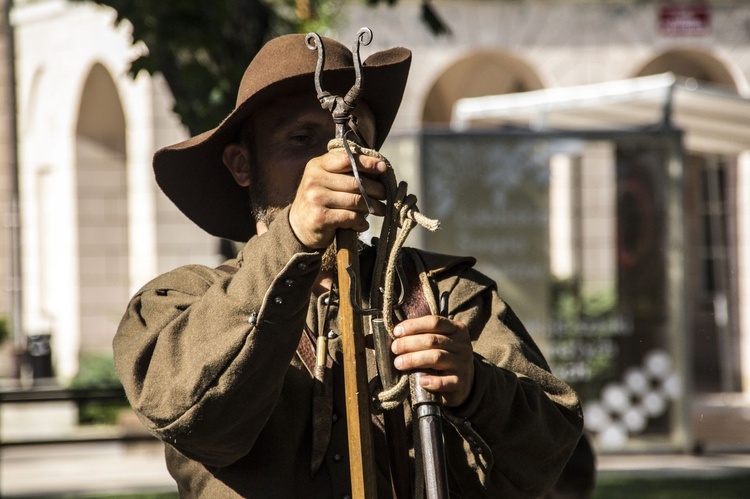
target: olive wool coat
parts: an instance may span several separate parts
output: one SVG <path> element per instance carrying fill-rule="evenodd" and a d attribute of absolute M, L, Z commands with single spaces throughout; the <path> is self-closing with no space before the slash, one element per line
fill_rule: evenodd
<path fill-rule="evenodd" d="M 147 283 L 131 300 L 114 340 L 115 365 L 133 408 L 147 428 L 165 444 L 167 465 L 183 497 L 342 498 L 350 493 L 342 373 L 340 369 L 341 347 L 337 331 L 337 304 L 326 294 L 316 297 L 311 290 L 321 264 L 321 253 L 304 248 L 293 235 L 285 209 L 263 235 L 253 237 L 230 264 L 238 269 L 235 273 L 195 265 L 179 268 Z M 449 316 L 468 325 L 473 340 L 475 377 L 471 395 L 461 407 L 446 408 L 445 435 L 448 472 L 452 497 L 539 497 L 554 484 L 582 431 L 582 418 L 577 396 L 567 385 L 553 376 L 537 346 L 508 306 L 499 298 L 494 282 L 471 268 L 472 260 L 418 252 L 435 293 L 451 291 Z M 329 338 L 331 403 L 322 410 L 314 404 L 315 380 L 298 351 L 306 324 L 314 335 L 325 326 Z M 377 424 L 373 429 L 379 498 L 390 496 L 384 437 Z M 362 267 L 371 266 L 372 252 L 363 252 Z M 313 418 L 323 431 L 313 436 Z"/>

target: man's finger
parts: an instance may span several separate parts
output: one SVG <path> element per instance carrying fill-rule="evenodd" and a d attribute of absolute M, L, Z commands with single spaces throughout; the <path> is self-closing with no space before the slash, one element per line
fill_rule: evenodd
<path fill-rule="evenodd" d="M 345 173 L 352 172 L 351 163 L 347 154 L 343 151 L 332 151 L 315 161 L 319 161 L 323 169 L 333 173 Z M 383 160 L 371 156 L 363 155 L 355 156 L 358 172 L 363 174 L 372 175 L 378 175 L 386 171 L 387 166 Z"/>
<path fill-rule="evenodd" d="M 392 346 L 392 350 L 394 354 L 399 355 L 404 353 L 435 349 L 449 351 L 453 351 L 460 350 L 459 345 L 449 336 L 441 334 L 424 333 L 400 337 L 393 341 Z"/>
<path fill-rule="evenodd" d="M 408 319 L 398 324 L 394 329 L 394 336 L 399 337 L 425 333 L 429 332 L 447 335 L 451 335 L 466 329 L 464 324 L 444 317 L 434 315 L 430 315 L 417 318 Z"/>
<path fill-rule="evenodd" d="M 457 392 L 460 388 L 460 384 L 459 377 L 455 374 L 449 374 L 445 371 L 439 375 L 424 374 L 420 378 L 420 385 L 424 388 L 433 392 L 437 392 L 443 394 Z"/>

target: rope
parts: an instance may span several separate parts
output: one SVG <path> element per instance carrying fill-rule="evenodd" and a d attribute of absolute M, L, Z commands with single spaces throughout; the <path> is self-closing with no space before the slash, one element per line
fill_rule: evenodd
<path fill-rule="evenodd" d="M 371 408 L 373 413 L 380 414 L 386 411 L 394 409 L 403 403 L 409 393 L 409 375 L 402 375 L 399 379 L 397 383 L 393 385 L 390 389 L 383 390 L 379 377 L 373 378 L 369 385 L 369 393 L 371 393 Z"/>
<path fill-rule="evenodd" d="M 348 154 L 361 154 L 374 157 L 384 162 L 387 168 L 380 178 L 386 190 L 386 211 L 376 249 L 376 257 L 373 275 L 373 282 L 369 305 L 382 310 L 382 317 L 388 335 L 393 339 L 393 314 L 396 304 L 394 297 L 398 258 L 401 250 L 411 230 L 417 225 L 434 232 L 440 228 L 440 223 L 421 214 L 418 209 L 416 196 L 407 192 L 408 186 L 406 182 L 397 183 L 394 171 L 388 159 L 376 150 L 363 147 L 354 142 L 339 138 L 329 141 L 328 150 L 344 149 Z M 372 386 L 370 391 L 373 395 L 372 402 L 375 410 L 380 412 L 395 408 L 407 398 L 409 391 L 409 375 L 403 374 L 392 388 L 382 391 L 380 387 Z"/>

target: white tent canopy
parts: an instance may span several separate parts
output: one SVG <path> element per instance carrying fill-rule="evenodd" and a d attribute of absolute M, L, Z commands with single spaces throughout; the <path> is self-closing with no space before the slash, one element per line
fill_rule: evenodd
<path fill-rule="evenodd" d="M 671 73 L 581 86 L 548 89 L 521 93 L 460 99 L 454 104 L 451 126 L 454 130 L 464 130 L 469 128 L 508 125 L 528 127 L 533 130 L 619 130 L 640 128 L 668 123 L 685 131 L 685 149 L 698 152 L 736 154 L 750 149 L 750 99 L 688 79 L 678 77 Z"/>

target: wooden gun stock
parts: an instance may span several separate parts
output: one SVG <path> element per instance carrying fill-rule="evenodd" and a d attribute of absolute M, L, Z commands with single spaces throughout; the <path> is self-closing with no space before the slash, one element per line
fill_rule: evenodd
<path fill-rule="evenodd" d="M 371 432 L 364 335 L 361 315 L 353 308 L 351 288 L 358 285 L 358 279 L 352 280 L 347 269 L 351 269 L 352 275 L 359 276 L 358 244 L 356 231 L 341 228 L 337 233 L 337 260 L 340 303 L 340 314 L 343 360 L 350 467 L 353 498 L 375 498 L 377 494 L 372 437 Z M 360 296 L 358 290 L 354 290 L 354 296 Z"/>

